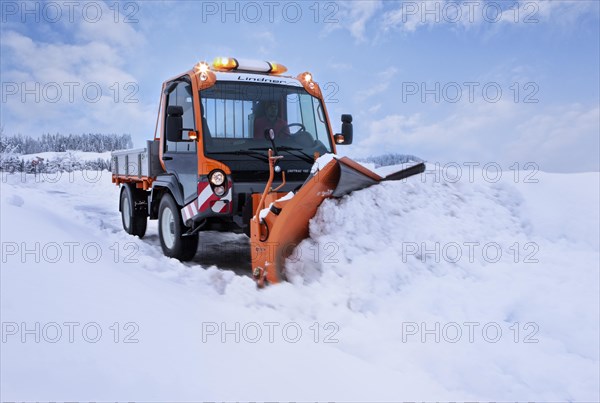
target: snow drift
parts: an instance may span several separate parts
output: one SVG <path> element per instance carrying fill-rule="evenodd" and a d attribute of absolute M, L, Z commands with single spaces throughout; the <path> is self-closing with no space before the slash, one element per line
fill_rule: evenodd
<path fill-rule="evenodd" d="M 290 282 L 259 291 L 245 274 L 250 256 L 246 237 L 237 234 L 204 233 L 196 259 L 187 265 L 162 256 L 155 222 L 151 222 L 145 239 L 128 237 L 122 230 L 117 207 L 118 191 L 107 172 L 65 173 L 57 176 L 3 175 L 1 199 L 2 270 L 1 275 L 2 331 L 1 400 L 344 400 L 349 401 L 450 400 L 599 400 L 599 185 L 599 173 L 561 175 L 538 173 L 534 184 L 508 173 L 494 183 L 478 174 L 451 182 L 431 172 L 399 182 L 387 182 L 323 204 L 311 223 L 311 237 L 301 243 L 287 263 Z"/>

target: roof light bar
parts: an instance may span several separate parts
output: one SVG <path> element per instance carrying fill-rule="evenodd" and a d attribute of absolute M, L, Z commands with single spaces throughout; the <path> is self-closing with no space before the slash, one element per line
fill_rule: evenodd
<path fill-rule="evenodd" d="M 246 59 L 239 59 L 224 57 L 216 57 L 213 62 L 213 69 L 220 71 L 230 71 L 235 70 L 255 72 L 261 73 L 276 74 L 276 75 L 281 74 L 287 71 L 286 67 L 280 64 L 271 62 L 261 61 Z"/>

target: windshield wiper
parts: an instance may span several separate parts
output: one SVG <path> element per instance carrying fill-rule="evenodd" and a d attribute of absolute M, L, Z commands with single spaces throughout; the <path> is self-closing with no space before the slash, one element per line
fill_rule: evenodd
<path fill-rule="evenodd" d="M 267 156 L 263 154 L 256 151 L 246 150 L 239 150 L 235 151 L 230 151 L 208 152 L 207 150 L 206 154 L 225 155 L 244 155 L 249 156 L 262 161 L 264 162 L 268 162 L 269 161 Z"/>
<path fill-rule="evenodd" d="M 302 150 L 301 148 L 284 146 L 280 146 L 278 149 L 280 150 L 287 151 L 291 153 L 290 151 L 297 151 L 305 157 L 306 158 L 303 158 L 297 155 L 299 157 L 303 159 L 303 160 L 312 164 L 316 160 L 311 156 Z"/>
<path fill-rule="evenodd" d="M 315 159 L 306 153 L 300 148 L 285 146 L 278 146 L 277 149 L 279 151 L 286 151 L 290 154 L 299 158 L 306 162 L 313 164 Z M 250 150 L 266 150 L 271 149 L 267 147 L 263 147 L 261 148 L 250 148 Z M 297 155 L 299 154 L 292 153 L 292 151 L 296 151 L 303 155 Z"/>

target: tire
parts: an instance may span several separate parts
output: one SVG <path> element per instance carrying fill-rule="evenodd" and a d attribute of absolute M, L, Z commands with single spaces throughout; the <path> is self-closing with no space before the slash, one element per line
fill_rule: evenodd
<path fill-rule="evenodd" d="M 147 226 L 147 215 L 142 212 L 137 211 L 133 208 L 135 199 L 133 194 L 136 190 L 132 191 L 131 186 L 125 185 L 121 193 L 121 197 L 120 201 L 122 221 L 123 227 L 126 232 L 132 235 L 142 238 L 145 234 Z"/>
<path fill-rule="evenodd" d="M 163 253 L 169 257 L 175 258 L 181 261 L 189 261 L 196 255 L 199 239 L 198 234 L 187 236 L 183 236 L 184 226 L 181 218 L 180 209 L 170 194 L 165 194 L 160 201 L 158 218 L 159 224 L 159 236 Z"/>

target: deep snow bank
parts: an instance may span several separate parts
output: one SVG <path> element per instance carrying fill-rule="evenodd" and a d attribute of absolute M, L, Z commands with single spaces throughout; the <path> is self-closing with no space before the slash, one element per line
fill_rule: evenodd
<path fill-rule="evenodd" d="M 289 262 L 291 281 L 320 301 L 320 310 L 346 311 L 365 319 L 369 326 L 353 334 L 362 357 L 381 360 L 383 364 L 402 372 L 410 372 L 415 363 L 451 389 L 468 391 L 483 399 L 553 399 L 580 400 L 586 393 L 597 398 L 599 314 L 599 219 L 598 174 L 554 175 L 538 173 L 537 183 L 517 182 L 511 172 L 494 184 L 478 173 L 455 183 L 444 182 L 431 173 L 436 169 L 430 165 L 427 174 L 401 182 L 388 182 L 337 200 L 326 200 L 311 223 L 311 239 L 305 241 Z M 361 343 L 366 333 L 370 343 Z"/>

